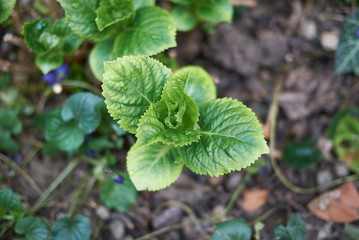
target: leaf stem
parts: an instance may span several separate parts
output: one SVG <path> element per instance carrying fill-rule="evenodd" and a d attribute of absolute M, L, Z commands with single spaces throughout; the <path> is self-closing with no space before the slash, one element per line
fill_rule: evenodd
<path fill-rule="evenodd" d="M 51 184 L 46 190 L 35 203 L 33 207 L 31 207 L 28 211 L 28 215 L 32 215 L 33 214 L 40 208 L 41 208 L 44 203 L 55 189 L 60 185 L 67 176 L 68 175 L 70 174 L 79 163 L 81 159 L 77 158 L 79 159 L 72 160 L 60 174 Z"/>
<path fill-rule="evenodd" d="M 81 88 L 86 89 L 93 92 L 94 93 L 100 96 L 102 96 L 101 93 L 101 91 L 97 88 L 85 82 L 76 80 L 64 80 L 61 84 L 64 86 L 73 87 L 77 87 Z"/>
<path fill-rule="evenodd" d="M 354 180 L 359 179 L 359 175 L 355 174 L 334 180 L 321 185 L 316 186 L 312 187 L 306 188 L 299 187 L 291 183 L 284 175 L 280 169 L 276 161 L 275 156 L 275 136 L 277 119 L 278 105 L 278 96 L 280 91 L 283 78 L 282 76 L 276 78 L 273 99 L 273 101 L 269 113 L 270 111 L 270 159 L 274 170 L 279 180 L 289 189 L 294 192 L 301 194 L 309 194 L 317 192 L 321 190 L 326 189 L 345 182 Z"/>

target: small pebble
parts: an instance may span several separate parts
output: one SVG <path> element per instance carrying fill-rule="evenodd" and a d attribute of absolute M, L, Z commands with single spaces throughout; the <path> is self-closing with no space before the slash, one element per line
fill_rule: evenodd
<path fill-rule="evenodd" d="M 324 170 L 320 171 L 317 175 L 317 181 L 318 185 L 321 185 L 325 183 L 330 182 L 333 178 L 333 177 L 330 171 L 328 170 Z"/>
<path fill-rule="evenodd" d="M 339 41 L 339 35 L 337 32 L 333 31 L 331 32 L 323 32 L 320 37 L 320 42 L 324 49 L 331 51 L 335 51 L 337 48 Z"/>
<path fill-rule="evenodd" d="M 318 35 L 317 30 L 317 26 L 315 22 L 311 20 L 307 20 L 307 21 L 302 22 L 300 26 L 300 31 L 301 35 L 305 37 L 306 39 L 311 40 L 315 39 L 317 36 Z"/>
<path fill-rule="evenodd" d="M 238 173 L 233 173 L 229 175 L 227 179 L 229 179 L 226 182 L 226 188 L 231 191 L 232 190 L 236 189 L 240 183 L 242 179 L 242 175 Z"/>
<path fill-rule="evenodd" d="M 110 228 L 112 235 L 113 236 L 115 240 L 119 240 L 122 239 L 125 233 L 125 227 L 123 223 L 119 220 L 115 220 L 110 224 Z"/>
<path fill-rule="evenodd" d="M 100 206 L 98 207 L 97 207 L 96 211 L 96 215 L 103 221 L 104 221 L 110 218 L 110 214 L 109 210 L 105 207 L 104 206 Z"/>
<path fill-rule="evenodd" d="M 339 163 L 337 164 L 336 164 L 335 168 L 336 174 L 340 177 L 344 177 L 348 175 L 349 173 L 348 167 L 346 165 Z"/>
<path fill-rule="evenodd" d="M 152 221 L 152 225 L 155 229 L 159 229 L 163 227 L 178 223 L 179 222 L 181 221 L 182 213 L 182 209 L 176 206 L 172 206 L 164 210 L 154 217 Z"/>

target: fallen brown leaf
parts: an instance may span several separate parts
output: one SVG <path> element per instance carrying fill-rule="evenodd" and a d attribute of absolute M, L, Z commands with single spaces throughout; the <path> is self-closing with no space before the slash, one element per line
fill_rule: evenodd
<path fill-rule="evenodd" d="M 359 194 L 353 183 L 349 182 L 344 184 L 340 187 L 328 192 L 322 194 L 318 197 L 309 202 L 308 207 L 312 214 L 324 220 L 329 221 L 343 223 L 355 221 L 359 219 Z"/>
<path fill-rule="evenodd" d="M 244 196 L 243 201 L 242 201 L 239 203 L 242 209 L 247 212 L 253 212 L 257 211 L 267 202 L 268 198 L 268 190 L 266 189 L 248 189 L 244 191 Z"/>

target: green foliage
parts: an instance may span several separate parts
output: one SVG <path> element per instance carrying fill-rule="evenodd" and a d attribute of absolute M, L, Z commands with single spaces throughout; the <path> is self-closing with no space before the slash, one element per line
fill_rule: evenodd
<path fill-rule="evenodd" d="M 134 6 L 134 7 L 136 10 L 140 8 L 145 7 L 154 6 L 155 4 L 155 0 L 133 0 Z"/>
<path fill-rule="evenodd" d="M 11 14 L 14 8 L 16 1 L 17 0 L 0 0 L 0 23 L 1 23 L 8 19 L 8 18 Z"/>
<path fill-rule="evenodd" d="M 346 114 L 340 119 L 337 125 L 333 139 L 334 150 L 341 160 L 345 162 L 349 165 L 350 169 L 359 174 L 359 137 L 358 139 L 359 133 L 359 121 L 350 114 Z"/>
<path fill-rule="evenodd" d="M 81 215 L 76 215 L 73 219 L 69 217 L 64 217 L 56 221 L 53 231 L 54 240 L 86 240 L 90 238 L 91 232 L 91 227 L 90 223 L 87 218 Z"/>
<path fill-rule="evenodd" d="M 349 239 L 352 240 L 356 240 L 358 238 L 359 234 L 359 227 L 356 226 L 352 224 L 346 223 L 344 227 L 344 231 Z"/>
<path fill-rule="evenodd" d="M 233 7 L 228 0 L 213 0 L 209 1 L 205 0 L 200 0 L 196 1 L 190 0 L 183 1 L 175 0 L 170 1 L 179 5 L 174 7 L 172 13 L 177 29 L 181 31 L 189 31 L 195 27 L 198 22 L 203 23 L 205 29 L 209 27 L 214 28 L 219 22 L 232 22 L 233 12 Z"/>
<path fill-rule="evenodd" d="M 161 189 L 166 187 L 173 183 L 180 176 L 184 164 L 182 158 L 181 153 L 178 148 L 177 148 L 172 145 L 168 145 L 161 143 L 157 143 L 145 145 L 137 143 L 129 150 L 127 158 L 127 167 L 132 180 L 138 190 L 150 190 L 152 191 Z"/>
<path fill-rule="evenodd" d="M 215 99 L 215 91 L 213 82 L 205 71 L 199 67 L 185 68 L 174 74 L 160 63 L 147 57 L 138 57 L 132 56 L 105 63 L 105 70 L 103 86 L 103 93 L 108 110 L 115 119 L 120 119 L 119 123 L 124 129 L 136 134 L 138 141 L 128 154 L 127 164 L 131 179 L 138 190 L 157 190 L 172 184 L 180 174 L 184 162 L 186 166 L 196 173 L 216 176 L 250 166 L 262 154 L 268 152 L 268 148 L 264 139 L 261 125 L 252 111 L 236 100 L 226 98 L 222 99 Z M 198 103 L 202 103 L 198 109 L 196 102 L 185 91 L 189 92 L 196 98 Z M 200 100 L 200 93 L 209 93 L 203 95 Z M 198 89 L 198 93 L 190 89 Z"/>
<path fill-rule="evenodd" d="M 345 19 L 342 32 L 336 52 L 335 61 L 335 74 L 341 74 L 350 72 L 358 68 L 359 60 L 359 12 L 356 12 L 349 16 Z"/>
<path fill-rule="evenodd" d="M 99 126 L 101 119 L 99 104 L 103 102 L 103 99 L 91 93 L 87 92 L 81 92 L 74 95 L 67 99 L 66 105 L 62 109 L 61 114 L 63 121 L 69 121 L 73 119 L 78 123 L 77 128 L 85 133 L 89 134 L 95 130 Z"/>
<path fill-rule="evenodd" d="M 327 130 L 327 136 L 329 139 L 333 139 L 339 122 L 340 122 L 341 118 L 348 114 L 353 117 L 358 117 L 359 115 L 359 109 L 352 107 L 354 108 L 350 108 L 344 109 L 340 111 L 332 118 Z"/>
<path fill-rule="evenodd" d="M 267 162 L 265 158 L 261 157 L 255 162 L 255 163 L 250 166 L 246 168 L 246 171 L 250 173 L 250 174 L 254 174 L 258 173 L 261 169 L 267 166 Z"/>
<path fill-rule="evenodd" d="M 22 34 L 24 35 L 27 46 L 33 51 L 37 54 L 35 62 L 44 74 L 54 69 L 62 64 L 64 57 L 71 55 L 82 43 L 82 39 L 73 33 L 67 24 L 65 19 L 60 19 L 52 23 L 50 20 L 42 19 L 31 21 L 25 23 Z"/>
<path fill-rule="evenodd" d="M 123 177 L 124 180 L 122 184 L 117 183 L 111 178 L 107 179 L 100 187 L 100 197 L 106 206 L 117 211 L 122 212 L 128 211 L 131 207 L 136 201 L 138 193 L 137 192 L 127 173 L 122 172 L 118 174 Z"/>
<path fill-rule="evenodd" d="M 153 105 L 160 100 L 161 95 L 164 85 L 170 78 L 171 71 L 154 59 L 142 57 L 124 57 L 115 61 L 109 62 L 105 62 L 105 68 L 104 81 L 102 86 L 106 104 L 109 112 L 114 119 L 120 119 L 119 123 L 123 129 L 132 133 L 136 133 L 137 125 L 141 117 L 149 107 Z"/>
<path fill-rule="evenodd" d="M 20 149 L 20 144 L 16 143 L 12 136 L 13 135 L 19 134 L 22 130 L 22 124 L 21 122 L 14 111 L 5 109 L 0 109 L 0 150 L 8 152 L 18 152 Z"/>
<path fill-rule="evenodd" d="M 83 38 L 92 39 L 90 40 L 99 41 L 104 40 L 110 36 L 114 28 L 108 27 L 100 31 L 96 22 L 96 18 L 98 18 L 98 13 L 103 14 L 103 10 L 97 11 L 99 6 L 100 0 L 58 0 L 65 12 L 66 18 L 70 28 L 71 28 L 74 33 Z M 100 26 L 108 25 L 108 23 L 102 25 L 103 17 L 104 16 L 100 16 L 99 21 L 101 22 Z M 104 4 L 101 4 L 100 8 L 104 8 Z M 118 21 L 113 20 L 113 23 Z M 108 1 L 103 0 L 102 1 Z"/>
<path fill-rule="evenodd" d="M 298 216 L 298 215 L 294 214 L 290 216 L 290 217 L 286 227 L 282 225 L 278 226 L 274 229 L 274 239 L 283 240 L 302 240 L 305 235 L 307 231 L 304 221 Z"/>
<path fill-rule="evenodd" d="M 215 226 L 214 231 L 212 235 L 212 240 L 247 240 L 251 238 L 252 232 L 250 227 L 246 222 L 245 220 L 239 218 L 237 219 L 231 220 L 223 222 L 217 223 Z"/>
<path fill-rule="evenodd" d="M 304 142 L 292 143 L 287 143 L 283 150 L 283 156 L 282 160 L 291 167 L 295 169 L 300 169 L 308 167 L 317 162 L 321 159 L 322 155 L 321 150 L 317 148 L 316 143 L 317 143 L 317 139 L 311 139 L 313 140 L 302 141 Z"/>
<path fill-rule="evenodd" d="M 4 189 L 0 190 L 0 218 L 7 217 L 9 213 L 11 215 L 9 216 L 15 220 L 17 220 L 23 217 L 25 211 L 20 201 L 14 192 L 10 189 Z"/>
<path fill-rule="evenodd" d="M 176 46 L 175 37 L 175 29 L 173 20 L 168 12 L 158 7 L 143 7 L 135 11 L 135 16 L 132 21 L 129 21 L 121 27 L 121 29 L 115 37 L 97 44 L 90 54 L 90 66 L 95 76 L 100 80 L 102 80 L 102 75 L 104 71 L 103 65 L 103 61 L 109 61 L 119 57 L 132 55 L 136 56 L 140 55 L 144 56 L 148 56 L 156 54 L 168 48 Z"/>
<path fill-rule="evenodd" d="M 43 219 L 36 217 L 25 217 L 16 222 L 15 228 L 15 232 L 18 234 L 24 235 L 24 238 L 21 238 L 23 240 L 46 240 L 53 239 L 52 236 L 52 232 L 49 226 Z M 20 240 L 20 238 L 16 239 Z"/>
<path fill-rule="evenodd" d="M 95 11 L 97 16 L 95 20 L 98 27 L 99 31 L 103 31 L 106 27 L 113 25 L 113 24 L 118 22 L 123 23 L 125 23 L 130 20 L 134 15 L 134 6 L 132 0 L 123 0 L 119 1 L 111 0 L 101 0 L 99 8 Z"/>

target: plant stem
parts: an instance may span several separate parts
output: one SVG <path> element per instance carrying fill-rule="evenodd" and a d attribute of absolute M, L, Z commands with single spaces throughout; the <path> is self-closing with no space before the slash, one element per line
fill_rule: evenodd
<path fill-rule="evenodd" d="M 23 177 L 40 196 L 43 194 L 40 188 L 32 178 L 20 167 L 10 159 L 6 156 L 0 153 L 0 160 L 4 161 L 7 164 L 12 166 L 15 170 L 16 171 Z"/>
<path fill-rule="evenodd" d="M 51 184 L 46 190 L 35 203 L 33 207 L 28 210 L 28 215 L 31 215 L 35 213 L 41 207 L 51 194 L 63 181 L 72 171 L 78 164 L 80 161 L 80 159 L 74 159 L 76 160 L 72 160 L 60 174 Z"/>
<path fill-rule="evenodd" d="M 64 86 L 74 87 L 78 87 L 81 88 L 86 89 L 93 92 L 94 93 L 101 96 L 101 91 L 97 88 L 85 82 L 76 80 L 64 80 L 61 84 Z"/>
<path fill-rule="evenodd" d="M 81 181 L 78 187 L 77 188 L 73 198 L 72 199 L 67 215 L 70 217 L 72 217 L 75 209 L 77 205 L 77 203 L 82 192 L 85 186 L 88 181 L 89 177 L 88 173 Z"/>
<path fill-rule="evenodd" d="M 216 215 L 215 216 L 197 220 L 198 221 L 192 220 L 188 222 L 184 222 L 168 226 L 158 230 L 145 235 L 141 237 L 136 239 L 137 240 L 144 240 L 151 239 L 164 233 L 182 228 L 182 227 L 206 222 L 210 222 L 215 223 L 223 217 L 231 210 L 239 196 L 243 190 L 246 184 L 249 180 L 251 175 L 247 173 L 233 194 L 229 202 L 224 210 L 220 213 Z"/>
<path fill-rule="evenodd" d="M 281 76 L 276 79 L 275 84 L 273 100 L 270 111 L 271 116 L 270 125 L 270 159 L 274 170 L 277 176 L 282 183 L 289 189 L 294 192 L 301 194 L 309 194 L 314 193 L 319 191 L 345 182 L 354 180 L 359 179 L 359 175 L 356 174 L 337 179 L 327 183 L 313 187 L 305 188 L 299 187 L 295 185 L 288 181 L 280 169 L 274 155 L 275 149 L 275 136 L 277 119 L 278 105 L 278 97 L 280 90 L 283 78 Z"/>

